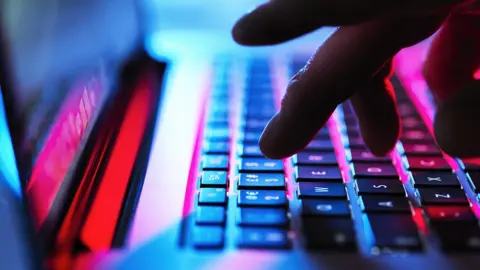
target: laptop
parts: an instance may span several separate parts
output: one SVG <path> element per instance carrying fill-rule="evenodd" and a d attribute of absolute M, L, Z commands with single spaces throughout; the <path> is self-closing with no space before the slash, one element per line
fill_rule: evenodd
<path fill-rule="evenodd" d="M 182 1 L 144 5 L 132 0 L 113 1 L 12 1 L 2 1 L 2 94 L 11 142 L 4 147 L 14 153 L 16 173 L 5 173 L 2 166 L 3 183 L 10 183 L 7 197 L 15 207 L 8 213 L 18 221 L 1 232 L 15 238 L 18 262 L 32 262 L 23 269 L 42 267 L 57 269 L 427 269 L 475 269 L 479 262 L 480 230 L 478 223 L 479 166 L 445 155 L 435 144 L 431 134 L 434 104 L 419 70 L 428 41 L 402 51 L 397 57 L 394 83 L 404 131 L 396 148 L 388 157 L 374 157 L 366 149 L 358 132 L 356 117 L 347 101 L 339 106 L 327 124 L 306 149 L 286 160 L 270 160 L 263 157 L 256 144 L 264 126 L 277 109 L 289 78 L 303 66 L 314 49 L 332 30 L 326 29 L 283 46 L 253 49 L 236 46 L 230 41 L 228 32 L 208 23 L 198 26 L 175 24 L 175 14 L 213 21 L 218 18 L 197 6 L 191 9 Z M 243 7 L 217 4 L 224 18 L 234 8 L 243 11 Z M 2 261 L 13 258 L 2 241 Z M 168 25 L 159 14 L 173 18 Z"/>

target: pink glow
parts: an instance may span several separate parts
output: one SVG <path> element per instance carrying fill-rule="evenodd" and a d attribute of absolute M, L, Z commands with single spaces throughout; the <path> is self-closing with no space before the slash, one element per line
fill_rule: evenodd
<path fill-rule="evenodd" d="M 46 140 L 46 144 L 40 153 L 33 169 L 32 174 L 27 187 L 27 195 L 31 203 L 32 212 L 35 217 L 34 222 L 37 227 L 43 223 L 51 208 L 56 195 L 71 166 L 71 163 L 79 150 L 82 139 L 91 122 L 92 116 L 97 109 L 97 102 L 102 94 L 103 86 L 99 77 L 95 76 L 86 81 L 83 81 L 76 84 L 57 117 L 51 131 Z"/>
<path fill-rule="evenodd" d="M 188 156 L 194 158 L 193 154 L 196 142 L 199 123 L 199 117 L 202 113 L 203 103 L 208 95 L 211 84 L 211 68 L 202 58 L 197 61 L 187 61 L 180 59 L 170 68 L 164 92 L 165 99 L 169 102 L 163 102 L 157 123 L 156 132 L 144 183 L 127 243 L 130 248 L 141 249 L 147 243 L 155 240 L 160 236 L 164 237 L 173 244 L 177 241 L 179 225 L 184 215 L 188 215 L 191 203 L 186 202 L 185 193 L 192 202 L 195 194 L 186 191 L 194 192 L 196 190 L 190 188 L 191 184 L 196 182 L 196 171 L 190 166 L 198 166 L 199 160 L 188 160 Z M 184 80 L 184 74 L 192 74 L 191 80 Z"/>
<path fill-rule="evenodd" d="M 428 86 L 423 77 L 421 71 L 424 57 L 428 48 L 428 41 L 415 46 L 403 50 L 397 55 L 395 63 L 395 70 L 406 92 L 419 112 L 427 127 L 430 133 L 433 135 L 433 119 L 435 111 L 434 105 L 430 103 Z M 455 172 L 462 169 L 456 160 L 444 153 L 443 154 L 444 157 Z M 415 209 L 415 220 L 421 228 L 425 228 L 425 221 L 421 214 L 420 216 L 421 210 L 420 209 Z M 478 217 L 480 217 L 480 207 L 477 202 L 470 201 L 473 210 Z M 475 78 L 480 78 L 480 70 L 475 73 Z M 474 164 L 480 161 L 480 159 L 472 160 Z M 402 163 L 397 159 L 397 165 Z"/>

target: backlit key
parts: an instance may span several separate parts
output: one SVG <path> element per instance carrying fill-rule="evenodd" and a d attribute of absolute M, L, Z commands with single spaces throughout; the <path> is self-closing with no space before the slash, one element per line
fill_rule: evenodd
<path fill-rule="evenodd" d="M 238 188 L 241 189 L 285 189 L 285 178 L 283 174 L 261 173 L 241 173 L 239 179 L 239 183 Z"/>
<path fill-rule="evenodd" d="M 318 183 L 312 182 L 300 182 L 298 186 L 298 194 L 299 198 L 346 198 L 346 194 L 345 187 L 343 183 L 319 182 Z"/>
<path fill-rule="evenodd" d="M 367 212 L 367 213 L 371 212 L 400 213 L 410 213 L 410 205 L 408 200 L 406 197 L 370 195 L 364 195 L 359 198 L 359 203 L 363 212 Z"/>
<path fill-rule="evenodd" d="M 371 194 L 382 195 L 386 195 L 405 196 L 405 190 L 400 180 L 394 179 L 387 180 L 381 179 L 357 179 L 355 182 L 355 189 L 358 195 Z"/>
<path fill-rule="evenodd" d="M 355 178 L 368 177 L 377 177 L 398 178 L 398 175 L 396 170 L 393 164 L 377 163 L 354 163 L 352 166 L 353 170 L 353 174 Z"/>
<path fill-rule="evenodd" d="M 296 165 L 337 165 L 337 160 L 334 152 L 316 152 L 318 153 L 310 152 L 300 152 L 293 157 L 293 163 Z"/>
<path fill-rule="evenodd" d="M 346 217 L 350 216 L 350 207 L 346 201 L 339 200 L 317 199 L 304 199 L 301 201 L 302 207 L 302 214 L 306 216 L 342 216 Z"/>
<path fill-rule="evenodd" d="M 305 181 L 313 182 L 314 181 L 331 181 L 342 182 L 343 179 L 340 170 L 337 166 L 300 166 L 295 167 L 295 177 L 298 182 Z"/>
<path fill-rule="evenodd" d="M 285 249 L 290 248 L 291 244 L 287 231 L 283 229 L 277 228 L 240 228 L 239 233 L 238 246 L 241 248 L 264 249 Z"/>
<path fill-rule="evenodd" d="M 237 223 L 241 226 L 275 226 L 284 227 L 289 224 L 289 220 L 287 216 L 287 211 L 282 208 L 256 208 L 247 207 L 243 208 L 237 208 Z"/>
<path fill-rule="evenodd" d="M 228 168 L 229 163 L 228 159 L 228 155 L 206 155 L 203 157 L 203 161 L 202 166 L 204 170 L 227 170 Z"/>
<path fill-rule="evenodd" d="M 450 172 L 430 171 L 415 171 L 410 173 L 410 182 L 416 187 L 432 187 L 436 186 L 451 187 L 460 187 L 460 183 L 457 177 L 454 173 Z"/>
<path fill-rule="evenodd" d="M 287 206 L 288 202 L 285 191 L 275 190 L 240 190 L 238 196 L 238 205 L 241 206 L 283 206 Z"/>
<path fill-rule="evenodd" d="M 465 195 L 465 191 L 459 188 L 418 188 L 417 191 L 417 195 L 420 197 L 422 204 L 427 205 L 468 205 L 469 203 Z"/>
<path fill-rule="evenodd" d="M 302 219 L 304 236 L 307 248 L 317 250 L 354 250 L 357 248 L 354 224 L 351 218 L 331 218 L 305 217 Z"/>
<path fill-rule="evenodd" d="M 284 169 L 282 160 L 272 160 L 264 158 L 242 158 L 240 163 L 239 170 L 241 172 L 283 172 Z"/>
<path fill-rule="evenodd" d="M 451 167 L 449 165 L 446 160 L 442 157 L 427 157 L 411 156 L 407 156 L 405 160 L 405 164 L 408 170 L 427 170 L 448 171 L 452 171 Z"/>

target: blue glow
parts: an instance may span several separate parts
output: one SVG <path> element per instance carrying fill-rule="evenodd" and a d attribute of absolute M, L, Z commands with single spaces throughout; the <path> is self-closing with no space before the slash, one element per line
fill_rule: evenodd
<path fill-rule="evenodd" d="M 9 186 L 14 193 L 20 197 L 22 193 L 20 181 L 16 164 L 15 156 L 11 139 L 7 123 L 4 105 L 3 101 L 3 97 L 4 96 L 0 95 L 0 149 L 2 149 L 0 156 L 0 173 L 4 176 L 1 181 L 6 181 L 7 186 Z"/>

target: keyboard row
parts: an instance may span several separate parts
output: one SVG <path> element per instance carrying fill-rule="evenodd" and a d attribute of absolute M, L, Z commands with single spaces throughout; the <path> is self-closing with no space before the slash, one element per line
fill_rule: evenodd
<path fill-rule="evenodd" d="M 276 110 L 269 68 L 266 62 L 253 62 L 245 79 L 245 88 L 240 98 L 240 110 L 235 111 L 231 100 L 236 100 L 229 91 L 227 75 L 223 73 L 213 90 L 205 122 L 202 159 L 197 186 L 197 195 L 192 228 L 189 234 L 192 245 L 198 248 L 223 248 L 227 237 L 235 237 L 238 248 L 291 248 L 293 239 L 290 232 L 299 231 L 305 247 L 315 249 L 358 250 L 358 235 L 366 232 L 356 232 L 355 222 L 364 222 L 373 234 L 372 252 L 397 250 L 423 250 L 423 234 L 434 232 L 445 250 L 480 249 L 480 230 L 476 216 L 458 178 L 434 141 L 413 105 L 401 89 L 396 89 L 402 121 L 402 134 L 395 155 L 399 157 L 398 162 L 389 157 L 375 157 L 367 149 L 361 137 L 354 111 L 348 102 L 340 105 L 336 112 L 337 124 L 332 131 L 326 127 L 320 130 L 313 141 L 302 151 L 287 161 L 269 160 L 263 156 L 258 146 L 258 140 L 264 127 Z M 480 183 L 472 178 L 479 170 L 469 172 L 470 183 L 476 188 Z M 301 228 L 292 227 L 292 216 L 301 218 Z M 226 234 L 227 226 L 234 226 L 235 236 Z M 355 217 L 354 208 L 360 208 L 361 218 Z M 418 220 L 426 220 L 428 229 L 424 229 Z M 347 177 L 341 165 L 342 161 L 347 163 Z M 353 187 L 353 197 L 348 191 L 348 184 Z M 291 203 L 300 205 L 298 214 L 295 207 Z M 229 225 L 229 217 L 234 220 L 234 225 Z M 235 198 L 234 206 L 229 197 Z M 411 187 L 413 192 L 406 192 Z"/>

